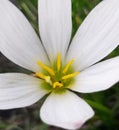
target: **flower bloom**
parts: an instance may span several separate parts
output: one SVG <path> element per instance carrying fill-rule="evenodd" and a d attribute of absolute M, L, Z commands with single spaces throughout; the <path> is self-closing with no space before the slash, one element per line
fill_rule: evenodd
<path fill-rule="evenodd" d="M 7 0 L 0 0 L 0 51 L 9 59 L 20 66 L 33 72 L 34 74 L 30 75 L 19 73 L 10 73 L 0 74 L 0 109 L 5 109 L 18 108 L 27 106 L 31 105 L 41 99 L 44 95 L 49 94 L 46 99 L 40 111 L 40 116 L 43 121 L 48 124 L 60 127 L 67 129 L 75 129 L 79 128 L 89 119 L 94 115 L 92 108 L 82 99 L 76 95 L 73 91 L 77 92 L 86 93 L 94 92 L 107 89 L 119 81 L 119 56 L 108 60 L 97 63 L 98 62 L 105 57 L 118 46 L 119 38 L 119 0 L 104 0 L 93 10 L 91 12 L 79 28 L 70 45 L 69 46 L 71 35 L 72 30 L 71 9 L 71 0 L 39 0 L 38 6 L 39 12 L 39 29 L 41 40 L 40 40 L 31 26 L 27 20 L 21 12 L 11 3 Z"/>

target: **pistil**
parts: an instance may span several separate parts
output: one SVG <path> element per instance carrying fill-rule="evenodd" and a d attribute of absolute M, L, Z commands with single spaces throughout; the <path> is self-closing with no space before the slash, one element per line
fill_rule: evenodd
<path fill-rule="evenodd" d="M 56 82 L 53 84 L 53 88 L 58 88 L 63 87 L 63 84 L 58 82 Z"/>

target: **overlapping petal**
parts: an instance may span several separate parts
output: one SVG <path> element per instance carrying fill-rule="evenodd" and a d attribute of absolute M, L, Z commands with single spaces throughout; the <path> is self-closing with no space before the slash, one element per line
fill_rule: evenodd
<path fill-rule="evenodd" d="M 47 62 L 47 58 L 42 46 L 38 37 L 29 23 L 22 13 L 8 0 L 1 0 L 0 3 L 0 51 L 8 58 L 15 63 L 25 68 L 33 71 L 37 71 L 39 70 L 39 66 L 37 64 L 37 60 L 42 60 L 43 62 Z"/>
<path fill-rule="evenodd" d="M 79 26 L 79 28 L 78 31 L 75 36 L 69 49 L 68 56 L 68 60 L 73 58 L 74 60 L 75 58 L 75 66 L 76 66 L 78 70 L 82 70 L 88 67 L 102 59 L 106 56 L 119 45 L 119 21 L 119 0 L 104 0 L 98 5 L 97 5 L 87 17 L 84 21 L 80 28 Z"/>
<path fill-rule="evenodd" d="M 7 73 L 5 74 L 0 74 L 0 109 L 4 109 L 19 108 L 32 105 L 33 104 L 43 97 L 47 92 L 41 89 L 40 85 L 41 81 L 38 79 L 31 76 L 25 75 L 26 74 L 14 73 Z"/>
<path fill-rule="evenodd" d="M 95 92 L 102 90 L 104 90 L 110 88 L 110 87 L 118 82 L 119 82 L 119 55 L 118 57 L 107 60 L 92 66 L 92 67 L 89 68 L 80 73 L 76 78 L 75 83 L 72 87 L 71 89 L 75 91 L 86 93 Z"/>
<path fill-rule="evenodd" d="M 67 92 L 60 94 L 56 94 L 52 93 L 46 100 L 43 105 L 40 112 L 41 119 L 46 123 L 52 125 L 61 127 L 67 129 L 76 129 L 81 127 L 83 123 L 93 116 L 94 113 L 90 106 L 83 100 L 73 93 L 68 91 Z"/>
<path fill-rule="evenodd" d="M 72 28 L 71 11 L 71 0 L 39 0 L 39 28 L 41 39 L 48 53 L 48 55 L 51 61 L 56 58 L 57 54 L 60 52 L 63 58 L 65 54 L 70 40 L 71 32 Z"/>

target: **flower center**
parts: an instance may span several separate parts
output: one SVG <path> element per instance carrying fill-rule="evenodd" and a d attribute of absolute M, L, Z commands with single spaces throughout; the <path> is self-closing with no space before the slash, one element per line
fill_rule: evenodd
<path fill-rule="evenodd" d="M 80 72 L 75 72 L 72 65 L 74 61 L 74 60 L 69 61 L 66 65 L 63 66 L 62 63 L 61 55 L 59 52 L 58 55 L 56 59 L 56 60 L 51 67 L 50 67 L 46 65 L 40 61 L 37 62 L 37 64 L 41 67 L 43 71 L 41 72 L 37 72 L 36 71 L 35 76 L 43 80 L 43 84 L 42 85 L 44 89 L 57 90 L 59 90 L 67 88 L 74 82 L 74 77 L 78 75 L 79 73 Z"/>

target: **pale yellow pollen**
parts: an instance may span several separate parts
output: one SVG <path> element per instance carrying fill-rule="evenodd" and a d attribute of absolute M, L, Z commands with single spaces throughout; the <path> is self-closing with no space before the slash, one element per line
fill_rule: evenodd
<path fill-rule="evenodd" d="M 72 60 L 68 62 L 63 70 L 63 74 L 65 74 L 73 63 L 75 61 L 73 60 Z"/>
<path fill-rule="evenodd" d="M 57 88 L 58 87 L 59 88 L 63 86 L 63 84 L 58 82 L 54 82 L 53 87 L 53 88 Z"/>
<path fill-rule="evenodd" d="M 52 82 L 50 76 L 46 76 L 45 79 L 45 81 L 51 85 L 52 85 Z"/>
<path fill-rule="evenodd" d="M 57 70 L 59 71 L 61 67 L 61 55 L 62 54 L 58 53 L 57 62 Z"/>
<path fill-rule="evenodd" d="M 38 72 L 34 74 L 36 75 L 36 76 L 42 79 L 43 79 L 48 83 L 52 85 L 51 79 L 50 76 L 47 76 L 39 72 Z"/>
<path fill-rule="evenodd" d="M 40 66 L 52 75 L 54 76 L 55 74 L 54 70 L 44 64 L 40 61 L 39 61 L 36 63 Z"/>
<path fill-rule="evenodd" d="M 74 72 L 76 73 L 69 74 L 62 77 L 62 80 L 66 80 L 67 79 L 72 78 L 78 75 L 80 72 Z"/>

